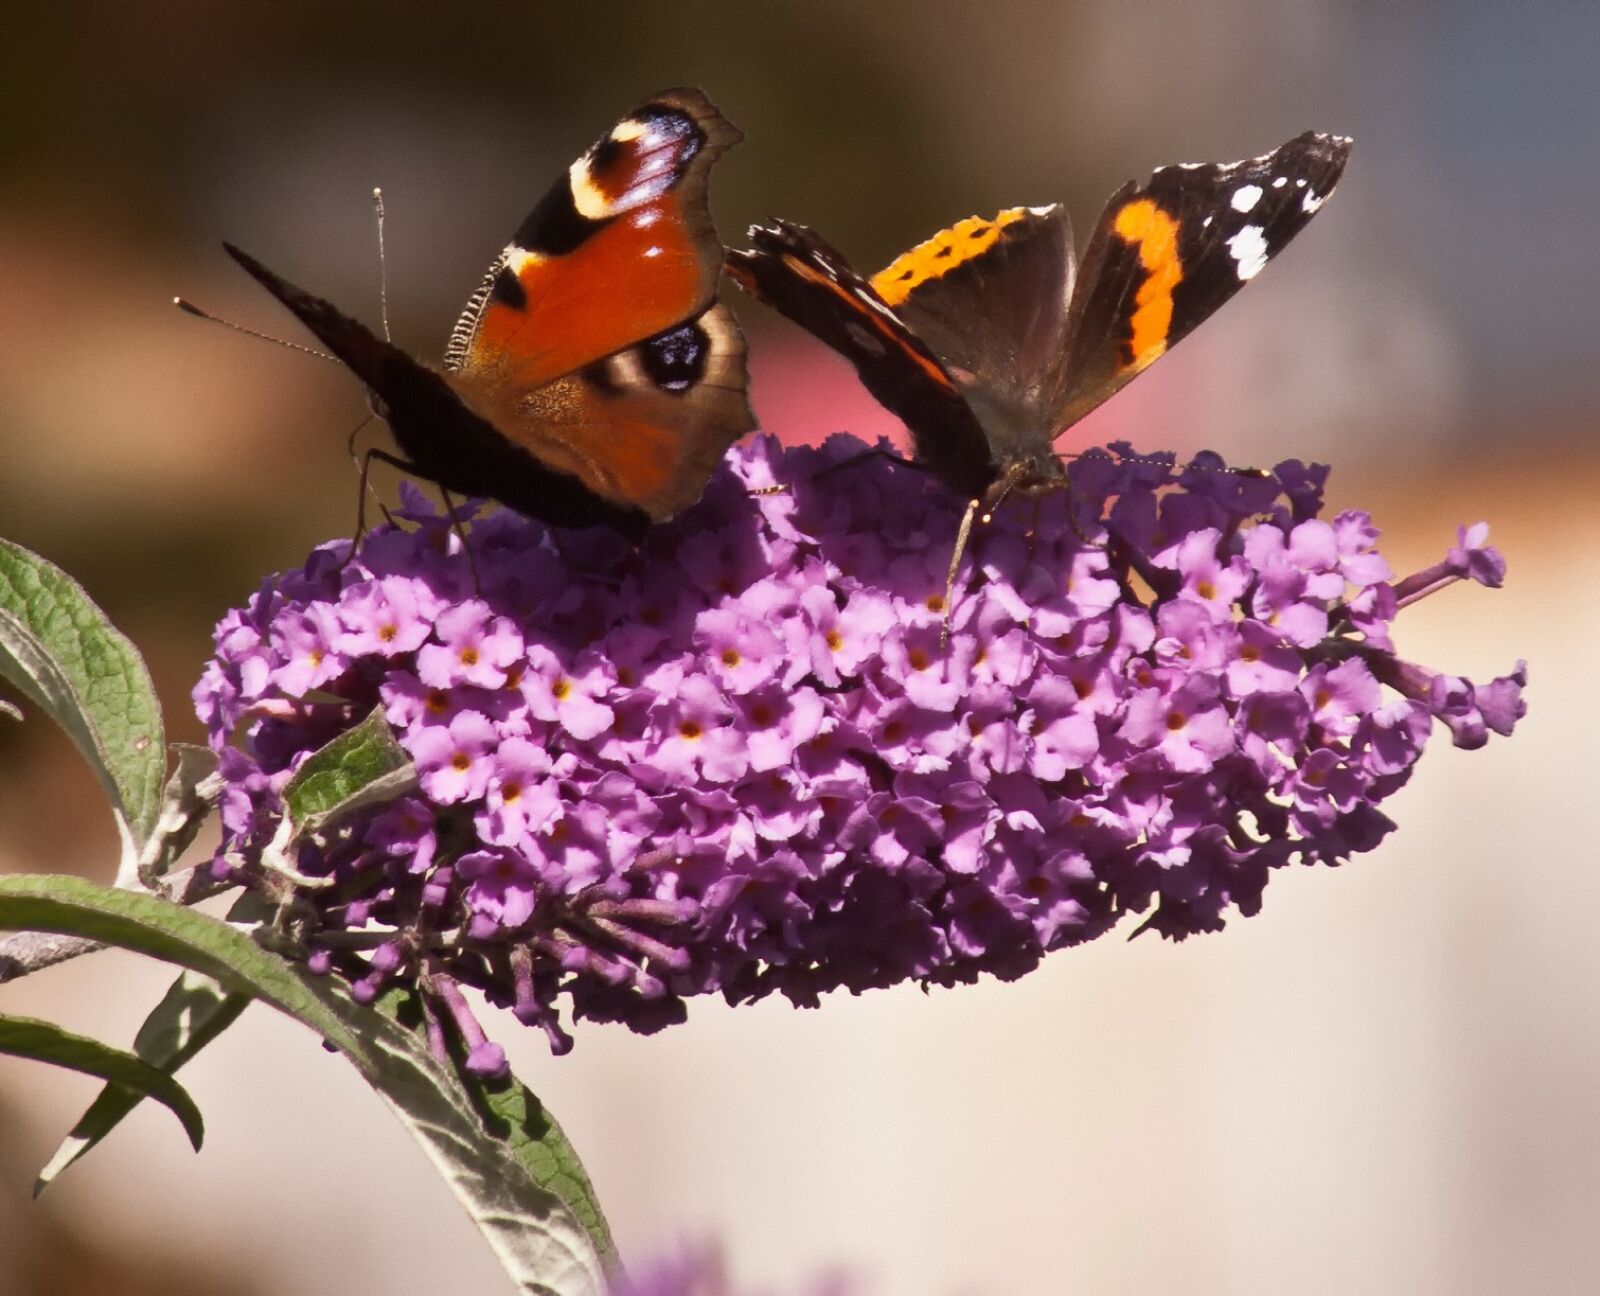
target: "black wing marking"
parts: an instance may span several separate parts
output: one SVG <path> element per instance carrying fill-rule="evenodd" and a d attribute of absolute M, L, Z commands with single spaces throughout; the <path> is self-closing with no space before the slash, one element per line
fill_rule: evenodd
<path fill-rule="evenodd" d="M 1342 136 L 1306 132 L 1265 155 L 1230 164 L 1184 164 L 1159 168 L 1143 188 L 1133 181 L 1114 194 L 1098 221 L 1083 260 L 1069 315 L 1067 348 L 1053 403 L 1051 433 L 1056 436 L 1120 389 L 1195 328 L 1249 281 L 1308 223 L 1333 190 L 1348 159 L 1352 141 Z"/>
<path fill-rule="evenodd" d="M 729 252 L 727 270 L 743 289 L 773 307 L 851 361 L 871 395 L 905 423 L 910 431 L 918 460 L 956 492 L 968 497 L 981 496 L 997 474 L 984 431 L 956 383 L 934 355 L 833 248 L 805 226 L 779 221 L 772 227 L 751 227 L 752 250 Z"/>

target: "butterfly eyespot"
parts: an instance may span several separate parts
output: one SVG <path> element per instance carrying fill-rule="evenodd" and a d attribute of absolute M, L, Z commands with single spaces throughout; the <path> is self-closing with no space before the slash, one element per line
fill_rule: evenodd
<path fill-rule="evenodd" d="M 687 391 L 703 376 L 710 349 L 709 337 L 697 323 L 689 323 L 651 338 L 639 348 L 644 372 L 656 387 L 671 392 Z"/>

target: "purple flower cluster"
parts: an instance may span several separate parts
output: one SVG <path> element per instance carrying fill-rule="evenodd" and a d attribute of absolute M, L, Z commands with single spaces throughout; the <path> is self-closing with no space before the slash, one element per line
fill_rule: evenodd
<path fill-rule="evenodd" d="M 294 908 L 313 967 L 339 970 L 366 996 L 399 979 L 419 982 L 486 1072 L 500 1065 L 456 989 L 471 984 L 567 1048 L 556 1005 L 647 1031 L 683 1017 L 685 997 L 717 990 L 736 1003 L 777 991 L 807 1006 L 826 990 L 1020 976 L 1051 950 L 1099 936 L 1130 911 L 1170 938 L 1220 928 L 1228 909 L 1254 913 L 1273 867 L 1340 860 L 1374 847 L 1394 825 L 1377 807 L 1407 779 L 1437 718 L 1463 747 L 1509 731 L 1522 709 L 1523 670 L 1481 687 L 1398 658 L 1391 633 L 1399 609 L 1459 578 L 1497 586 L 1504 564 L 1473 527 L 1437 567 L 1394 583 L 1365 513 L 1318 519 L 1326 470 L 1288 462 L 1269 475 L 1098 451 L 1072 463 L 1070 490 L 1010 502 L 976 528 L 948 609 L 945 581 L 963 505 L 927 476 L 837 436 L 819 449 L 783 449 L 763 437 L 734 450 L 699 504 L 631 549 L 605 532 L 556 531 L 505 510 L 473 518 L 466 538 L 411 492 L 404 512 L 359 547 L 330 543 L 225 618 L 194 700 L 229 776 L 218 870 L 246 882 L 261 877 L 289 775 L 313 751 L 380 705 L 419 774 L 418 792 L 354 816 L 299 849 L 293 870 L 323 881 Z"/>

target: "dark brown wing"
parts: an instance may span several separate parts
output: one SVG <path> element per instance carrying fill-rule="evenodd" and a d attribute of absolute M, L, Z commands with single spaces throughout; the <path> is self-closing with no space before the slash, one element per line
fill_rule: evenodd
<path fill-rule="evenodd" d="M 1043 471 L 1050 454 L 1053 383 L 1060 370 L 1074 269 L 1070 222 L 1063 208 L 1056 206 L 1006 209 L 991 219 L 969 217 L 906 252 L 870 280 L 871 286 L 937 357 L 964 394 L 985 431 L 993 458 L 1002 466 L 1025 460 Z"/>
<path fill-rule="evenodd" d="M 968 497 L 981 496 L 997 474 L 984 432 L 959 386 L 929 349 L 842 256 L 806 226 L 780 221 L 769 227 L 751 227 L 752 249 L 728 252 L 728 273 L 743 287 L 850 360 L 870 393 L 908 426 L 918 459 L 954 491 Z"/>
<path fill-rule="evenodd" d="M 1183 164 L 1159 168 L 1143 188 L 1132 181 L 1112 197 L 1097 223 L 1084 256 L 1070 309 L 1065 352 L 1052 403 L 1051 431 L 1057 435 L 1115 393 L 1195 328 L 1252 278 L 1307 224 L 1337 184 L 1352 146 L 1346 137 L 1306 132 L 1267 154 L 1232 164 Z"/>

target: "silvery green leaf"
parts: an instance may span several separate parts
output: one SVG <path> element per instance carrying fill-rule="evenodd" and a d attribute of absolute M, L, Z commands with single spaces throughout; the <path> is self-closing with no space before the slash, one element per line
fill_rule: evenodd
<path fill-rule="evenodd" d="M 139 1029 L 133 1047 L 134 1056 L 165 1074 L 172 1075 L 233 1023 L 252 1000 L 248 994 L 228 991 L 209 977 L 185 970 Z M 119 1083 L 108 1083 L 70 1132 L 37 1177 L 34 1190 L 36 1196 L 67 1168 L 94 1147 L 141 1102 L 147 1094 Z"/>
<path fill-rule="evenodd" d="M 139 1095 L 150 1097 L 170 1109 L 182 1124 L 194 1149 L 198 1150 L 203 1141 L 203 1119 L 189 1094 L 168 1074 L 128 1053 L 37 1019 L 0 1015 L 0 1053 L 26 1058 L 100 1077 Z"/>
<path fill-rule="evenodd" d="M 109 797 L 125 838 L 124 866 L 118 876 L 127 880 L 158 815 L 166 757 L 160 710 L 147 669 L 133 645 L 109 621 L 76 581 L 42 558 L 10 542 L 0 541 L 0 673 L 62 726 L 88 760 Z"/>

